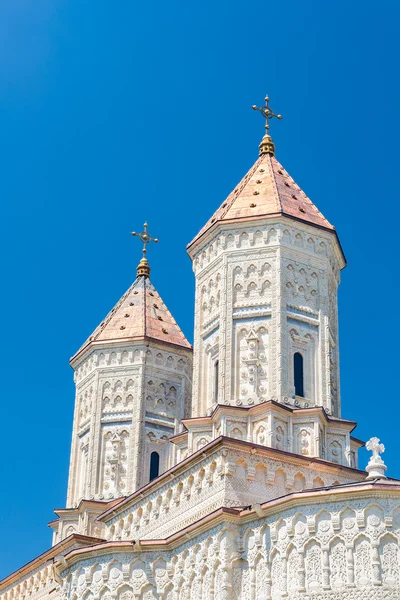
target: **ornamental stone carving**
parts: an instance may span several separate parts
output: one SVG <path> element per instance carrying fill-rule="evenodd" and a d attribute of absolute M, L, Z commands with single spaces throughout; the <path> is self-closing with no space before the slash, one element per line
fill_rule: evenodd
<path fill-rule="evenodd" d="M 184 590 L 187 598 L 263 598 L 267 600 L 279 600 L 286 597 L 302 600 L 365 600 L 366 596 L 380 600 L 397 598 L 399 582 L 399 537 L 391 527 L 380 528 L 382 523 L 389 523 L 400 504 L 388 495 L 372 499 L 368 497 L 295 506 L 238 526 L 228 523 L 219 525 L 180 544 L 173 550 L 121 551 L 117 555 L 104 553 L 99 557 L 84 556 L 70 565 L 57 567 L 62 579 L 59 597 L 70 600 L 110 597 L 114 599 L 137 598 L 174 598 Z M 14 591 L 8 590 L 0 596 L 1 600 L 28 598 L 28 585 L 25 593 L 18 597 Z M 29 593 L 33 599 L 46 596 Z M 360 535 L 358 525 L 361 521 L 364 525 Z"/>
<path fill-rule="evenodd" d="M 368 475 L 367 479 L 386 478 L 385 473 L 387 468 L 382 459 L 380 455 L 384 452 L 385 448 L 383 444 L 379 443 L 381 441 L 376 437 L 372 437 L 366 444 L 366 449 L 372 451 L 372 455 L 366 468 Z"/>
<path fill-rule="evenodd" d="M 299 223 L 288 227 L 282 222 L 251 229 L 247 224 L 238 224 L 230 231 L 218 232 L 205 248 L 199 247 L 193 257 L 196 280 L 196 301 L 193 414 L 204 414 L 210 406 L 209 398 L 214 388 L 214 362 L 219 361 L 218 387 L 220 403 L 249 405 L 274 397 L 283 402 L 284 397 L 292 406 L 323 405 L 330 414 L 339 415 L 340 407 L 337 352 L 337 291 L 340 260 L 330 237 L 310 235 L 310 228 Z M 304 399 L 295 397 L 294 385 L 293 354 L 298 351 L 304 354 Z M 217 330 L 219 338 L 218 349 L 210 362 L 208 353 Z M 268 332 L 262 341 L 256 329 L 261 327 Z M 254 356 L 250 360 L 250 344 Z"/>
<path fill-rule="evenodd" d="M 170 457 L 168 438 L 178 432 L 182 418 L 189 416 L 191 393 L 191 354 L 189 350 L 166 348 L 161 345 L 145 345 L 138 343 L 114 351 L 107 347 L 100 351 L 93 351 L 83 365 L 76 365 L 77 396 L 68 490 L 68 507 L 76 507 L 83 498 L 105 501 L 128 494 L 149 481 L 151 452 L 157 452 L 160 457 L 160 472 L 167 469 L 175 459 L 174 453 Z"/>

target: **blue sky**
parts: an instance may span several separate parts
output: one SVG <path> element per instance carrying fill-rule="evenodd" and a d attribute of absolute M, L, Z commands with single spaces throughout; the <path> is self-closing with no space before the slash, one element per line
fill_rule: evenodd
<path fill-rule="evenodd" d="M 192 337 L 194 280 L 185 247 L 256 159 L 263 128 L 262 118 L 249 108 L 270 93 L 272 108 L 285 116 L 272 130 L 279 160 L 337 229 L 348 260 L 340 290 L 340 319 L 343 416 L 360 422 L 355 434 L 364 440 L 376 434 L 385 443 L 388 474 L 399 477 L 397 407 L 400 400 L 398 378 L 398 222 L 399 58 L 398 35 L 399 8 L 397 2 L 354 1 L 323 2 L 284 0 L 270 4 L 204 0 L 200 3 L 120 0 L 116 3 L 75 0 L 5 0 L 0 7 L 0 234 L 2 342 L 0 348 L 2 437 L 0 578 L 21 566 L 52 544 L 46 523 L 53 518 L 53 508 L 65 506 L 74 395 L 73 377 L 68 360 L 134 279 L 140 245 L 128 234 L 149 219 L 151 233 L 160 238 L 160 244 L 149 251 L 154 283 L 190 341 Z"/>

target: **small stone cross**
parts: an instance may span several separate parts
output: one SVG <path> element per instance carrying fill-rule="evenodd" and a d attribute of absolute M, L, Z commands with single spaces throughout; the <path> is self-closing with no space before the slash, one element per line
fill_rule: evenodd
<path fill-rule="evenodd" d="M 366 444 L 366 449 L 370 451 L 372 451 L 372 459 L 380 459 L 379 455 L 383 453 L 385 449 L 384 445 L 380 443 L 380 439 L 376 437 L 372 437 Z"/>

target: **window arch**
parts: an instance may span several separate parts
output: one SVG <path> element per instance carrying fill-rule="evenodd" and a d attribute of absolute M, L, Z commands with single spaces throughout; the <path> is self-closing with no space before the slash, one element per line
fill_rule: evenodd
<path fill-rule="evenodd" d="M 150 456 L 150 482 L 154 479 L 159 476 L 160 457 L 159 453 L 155 451 L 153 451 Z"/>
<path fill-rule="evenodd" d="M 303 356 L 299 352 L 295 352 L 293 360 L 294 374 L 294 381 L 295 395 L 298 396 L 304 397 L 304 365 Z"/>

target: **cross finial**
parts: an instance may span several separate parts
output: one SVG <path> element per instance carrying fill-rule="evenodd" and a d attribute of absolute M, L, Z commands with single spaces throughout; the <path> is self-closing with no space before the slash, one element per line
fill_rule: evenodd
<path fill-rule="evenodd" d="M 384 446 L 377 437 L 372 437 L 366 444 L 366 450 L 372 451 L 372 455 L 366 468 L 366 470 L 368 473 L 367 480 L 370 480 L 380 478 L 386 478 L 385 474 L 387 467 L 384 462 L 380 455 L 386 450 Z"/>
<path fill-rule="evenodd" d="M 147 230 L 148 226 L 148 222 L 145 222 L 143 228 L 144 226 L 144 231 L 140 232 L 141 233 L 133 232 L 132 233 L 133 236 L 138 236 L 143 243 L 143 248 L 142 250 L 144 259 L 146 257 L 147 249 L 147 244 L 151 242 L 159 243 L 158 242 L 160 241 L 156 238 L 151 237 Z"/>
<path fill-rule="evenodd" d="M 153 242 L 157 243 L 160 241 L 156 238 L 154 238 L 147 232 L 148 224 L 146 221 L 143 227 L 145 228 L 141 233 L 133 232 L 132 233 L 133 236 L 137 236 L 143 242 L 143 246 L 142 250 L 143 256 L 138 266 L 137 271 L 137 275 L 141 276 L 150 277 L 150 267 L 147 260 L 146 256 L 147 252 L 147 244 Z"/>
<path fill-rule="evenodd" d="M 383 453 L 385 449 L 384 445 L 380 442 L 379 438 L 375 437 L 372 437 L 366 444 L 366 449 L 373 452 L 372 458 L 376 459 L 380 456 L 379 455 Z"/>
<path fill-rule="evenodd" d="M 268 153 L 274 154 L 275 148 L 274 144 L 270 135 L 269 134 L 269 121 L 273 118 L 282 119 L 282 116 L 279 114 L 275 114 L 269 106 L 269 99 L 268 94 L 265 98 L 265 105 L 261 107 L 257 107 L 256 105 L 253 105 L 252 108 L 259 111 L 265 119 L 265 126 L 266 132 L 259 146 L 260 150 L 260 155 Z"/>

